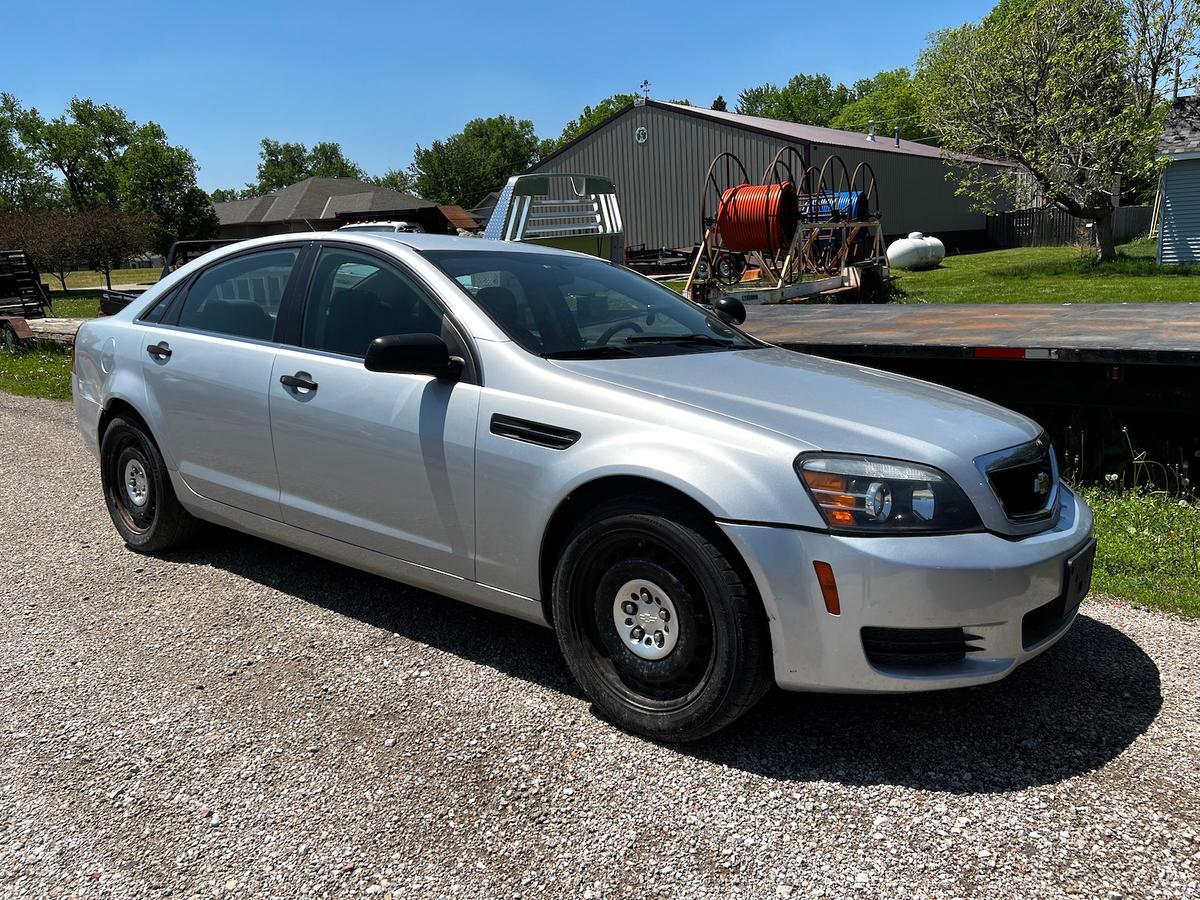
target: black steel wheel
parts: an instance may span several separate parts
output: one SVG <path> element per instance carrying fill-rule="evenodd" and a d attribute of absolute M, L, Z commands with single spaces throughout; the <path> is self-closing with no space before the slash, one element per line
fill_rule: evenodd
<path fill-rule="evenodd" d="M 626 497 L 604 503 L 576 527 L 557 566 L 552 589 L 555 626 L 568 666 L 600 711 L 623 728 L 663 741 L 691 741 L 715 732 L 752 708 L 771 683 L 769 635 L 758 599 L 728 556 L 713 541 L 713 525 L 688 510 Z"/>
<path fill-rule="evenodd" d="M 101 477 L 107 509 L 120 535 L 131 549 L 145 553 L 162 552 L 178 545 L 191 534 L 195 521 L 176 499 L 162 455 L 140 420 L 118 416 L 108 424 L 101 442 Z"/>

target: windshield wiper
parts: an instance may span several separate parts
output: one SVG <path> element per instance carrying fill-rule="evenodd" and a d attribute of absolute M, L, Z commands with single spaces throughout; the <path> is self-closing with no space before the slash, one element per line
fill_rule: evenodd
<path fill-rule="evenodd" d="M 612 357 L 625 357 L 638 356 L 634 352 L 620 345 L 601 345 L 547 352 L 540 355 L 547 359 L 586 359 Z"/>
<path fill-rule="evenodd" d="M 734 346 L 734 341 L 729 339 L 723 339 L 704 334 L 695 333 L 682 335 L 635 335 L 625 339 L 624 343 L 628 345 L 641 344 L 673 344 L 711 346 L 730 347 Z"/>

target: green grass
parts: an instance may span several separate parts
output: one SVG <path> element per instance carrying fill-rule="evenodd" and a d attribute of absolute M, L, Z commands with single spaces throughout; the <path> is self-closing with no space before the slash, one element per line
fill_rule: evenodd
<path fill-rule="evenodd" d="M 901 302 L 957 303 L 1097 303 L 1167 301 L 1200 301 L 1200 266 L 1159 266 L 1155 261 L 1155 244 L 1145 239 L 1120 247 L 1117 259 L 1100 264 L 1077 248 L 1050 247 L 1024 248 L 951 256 L 937 269 L 919 272 L 897 272 L 896 293 Z"/>
<path fill-rule="evenodd" d="M 111 284 L 151 284 L 157 282 L 162 269 L 153 267 L 149 268 L 116 269 L 111 272 Z M 67 275 L 67 288 L 71 290 L 87 288 L 104 288 L 106 283 L 102 272 L 90 271 L 76 271 Z M 41 272 L 42 280 L 54 288 L 61 287 L 57 277 L 48 272 Z"/>
<path fill-rule="evenodd" d="M 0 349 L 0 391 L 26 396 L 39 397 L 54 400 L 69 400 L 71 396 L 70 381 L 71 359 L 69 347 L 43 342 L 31 348 L 14 351 Z"/>
<path fill-rule="evenodd" d="M 89 318 L 96 317 L 99 313 L 99 303 L 100 293 L 96 291 L 79 291 L 63 292 L 51 293 L 52 307 L 50 315 L 55 317 L 72 318 Z"/>
<path fill-rule="evenodd" d="M 1141 491 L 1115 491 L 1086 487 L 1082 493 L 1094 512 L 1099 545 L 1093 582 L 1093 591 L 1112 595 L 1134 605 L 1148 607 L 1200 618 L 1200 503 Z"/>
<path fill-rule="evenodd" d="M 890 292 L 893 300 L 904 303 L 1088 303 L 1200 301 L 1200 266 L 1159 266 L 1156 262 L 1156 243 L 1149 240 L 1140 240 L 1118 247 L 1118 259 L 1097 264 L 1090 248 L 1085 253 L 1078 248 L 1066 247 L 1019 248 L 949 256 L 938 269 L 916 272 L 895 270 Z M 667 287 L 680 293 L 686 284 L 686 278 L 661 282 Z"/>

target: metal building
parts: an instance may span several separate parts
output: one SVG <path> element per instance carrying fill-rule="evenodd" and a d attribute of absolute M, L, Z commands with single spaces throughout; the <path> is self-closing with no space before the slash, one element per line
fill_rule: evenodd
<path fill-rule="evenodd" d="M 820 166 L 833 153 L 841 157 L 851 172 L 863 161 L 874 169 L 880 194 L 883 230 L 889 237 L 920 231 L 941 237 L 949 249 L 977 247 L 986 242 L 986 219 L 982 213 L 972 210 L 969 199 L 955 195 L 955 184 L 947 178 L 950 168 L 938 148 L 911 141 L 785 122 L 645 99 L 635 103 L 538 162 L 530 171 L 597 174 L 615 182 L 626 227 L 626 247 L 689 247 L 702 238 L 699 207 L 700 186 L 715 155 L 729 150 L 741 158 L 752 180 L 759 177 L 781 147 L 791 144 L 804 155 L 808 165 Z"/>
<path fill-rule="evenodd" d="M 1160 153 L 1170 161 L 1160 182 L 1160 219 L 1158 231 L 1158 261 L 1163 264 L 1200 263 L 1200 95 L 1177 99 L 1173 104 L 1160 145 Z"/>

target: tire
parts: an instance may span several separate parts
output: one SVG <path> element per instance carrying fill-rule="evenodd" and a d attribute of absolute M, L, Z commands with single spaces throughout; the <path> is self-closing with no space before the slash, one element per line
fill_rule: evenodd
<path fill-rule="evenodd" d="M 194 532 L 196 521 L 180 504 L 174 492 L 162 455 L 143 424 L 135 419 L 117 416 L 108 424 L 101 441 L 101 477 L 107 509 L 117 530 L 129 548 L 140 553 L 155 554 L 180 546 Z"/>
<path fill-rule="evenodd" d="M 621 498 L 600 505 L 574 528 L 556 568 L 552 584 L 553 621 L 569 669 L 601 713 L 624 729 L 663 742 L 693 741 L 718 731 L 752 708 L 772 684 L 770 641 L 766 621 L 756 594 L 726 554 L 713 542 L 714 525 L 687 509 L 639 498 Z"/>

